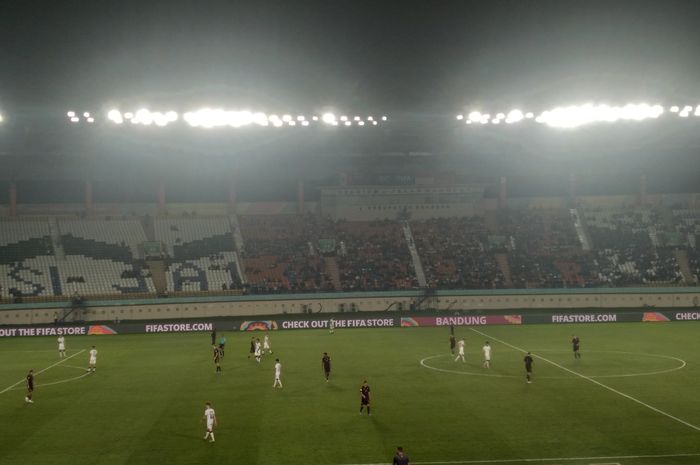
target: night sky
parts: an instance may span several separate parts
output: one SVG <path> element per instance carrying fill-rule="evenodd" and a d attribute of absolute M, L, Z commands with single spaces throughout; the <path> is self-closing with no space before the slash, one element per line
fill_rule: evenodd
<path fill-rule="evenodd" d="M 700 2 L 694 1 L 483 1 L 392 1 L 179 2 L 175 1 L 3 1 L 0 7 L 0 108 L 33 108 L 62 111 L 76 105 L 138 104 L 184 106 L 214 104 L 231 107 L 245 105 L 274 110 L 313 110 L 325 105 L 358 110 L 415 113 L 420 115 L 453 114 L 470 105 L 501 106 L 522 105 L 537 109 L 548 105 L 595 100 L 622 103 L 631 100 L 698 103 L 700 96 Z"/>

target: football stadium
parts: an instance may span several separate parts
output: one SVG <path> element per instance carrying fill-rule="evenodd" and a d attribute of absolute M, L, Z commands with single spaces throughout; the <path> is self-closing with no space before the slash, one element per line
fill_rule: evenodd
<path fill-rule="evenodd" d="M 700 463 L 700 115 L 698 4 L 690 1 L 366 2 L 163 2 L 8 2 L 0 18 L 0 201 L 0 465 L 197 465 L 201 464 L 396 465 L 696 465 Z"/>

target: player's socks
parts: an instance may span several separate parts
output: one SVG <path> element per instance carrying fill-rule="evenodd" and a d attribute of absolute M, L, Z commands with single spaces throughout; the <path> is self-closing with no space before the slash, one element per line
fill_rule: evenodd
<path fill-rule="evenodd" d="M 203 439 L 206 440 L 208 439 L 210 433 L 208 432 L 207 431 Z"/>
<path fill-rule="evenodd" d="M 211 442 L 215 442 L 215 440 L 214 433 L 212 432 L 210 433 L 211 441 Z"/>
<path fill-rule="evenodd" d="M 371 411 L 369 405 L 367 408 L 368 414 L 368 416 L 371 416 Z"/>

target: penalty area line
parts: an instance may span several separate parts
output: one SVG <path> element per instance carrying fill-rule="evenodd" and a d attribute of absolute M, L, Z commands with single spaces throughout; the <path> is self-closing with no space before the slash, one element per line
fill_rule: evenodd
<path fill-rule="evenodd" d="M 639 455 L 605 456 L 589 457 L 570 457 L 548 458 L 499 459 L 483 460 L 466 460 L 444 461 L 421 461 L 417 462 L 411 461 L 413 465 L 477 465 L 496 464 L 539 463 L 577 461 L 600 460 L 615 460 L 638 459 L 652 459 L 673 458 L 696 457 L 700 456 L 700 453 L 681 453 L 677 454 Z M 384 463 L 369 463 L 339 464 L 340 465 L 392 465 L 385 461 Z"/>
<path fill-rule="evenodd" d="M 644 402 L 630 395 L 615 389 L 597 380 L 565 367 L 540 355 L 532 354 L 533 356 L 565 371 L 586 380 L 612 392 L 628 399 L 653 411 L 693 429 L 700 432 L 700 427 L 699 427 L 672 415 Z M 493 337 L 487 334 L 470 327 L 470 330 L 519 351 L 523 353 L 527 353 L 527 351 L 523 349 Z"/>
<path fill-rule="evenodd" d="M 78 355 L 84 352 L 85 350 L 85 348 L 70 356 L 66 357 L 55 363 L 35 373 L 35 376 L 40 374 Z M 2 394 L 11 390 L 16 386 L 26 380 L 24 378 L 19 381 L 6 388 L 0 392 Z"/>

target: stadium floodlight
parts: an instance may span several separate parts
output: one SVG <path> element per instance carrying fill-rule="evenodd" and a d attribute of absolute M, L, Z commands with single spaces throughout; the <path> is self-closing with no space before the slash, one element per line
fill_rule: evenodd
<path fill-rule="evenodd" d="M 292 120 L 293 121 L 289 121 L 288 124 L 290 126 L 296 126 L 296 122 Z"/>
<path fill-rule="evenodd" d="M 339 119 L 344 122 L 348 120 L 348 117 L 345 115 L 341 115 Z"/>
<path fill-rule="evenodd" d="M 382 121 L 386 121 L 388 120 L 387 116 L 383 116 L 381 117 Z"/>
<path fill-rule="evenodd" d="M 131 120 L 134 116 L 133 112 L 125 112 L 123 115 L 124 119 Z"/>
<path fill-rule="evenodd" d="M 67 117 L 70 118 L 72 118 L 76 116 L 76 113 L 73 111 L 68 111 L 67 113 Z"/>
<path fill-rule="evenodd" d="M 534 118 L 534 113 L 532 112 L 528 112 L 525 114 L 525 118 L 527 119 L 531 119 Z"/>
<path fill-rule="evenodd" d="M 318 121 L 319 119 L 319 117 L 315 115 L 312 117 L 313 122 L 314 121 Z"/>
<path fill-rule="evenodd" d="M 302 115 L 298 115 L 296 119 L 298 120 L 296 121 L 302 122 L 300 121 L 305 121 L 306 117 Z"/>
<path fill-rule="evenodd" d="M 467 125 L 471 125 L 472 123 L 472 121 L 468 119 L 467 118 L 466 123 Z"/>
<path fill-rule="evenodd" d="M 4 122 L 4 118 L 2 114 L 0 112 L 0 123 Z"/>
<path fill-rule="evenodd" d="M 265 114 L 261 112 L 257 112 L 252 115 L 252 122 L 255 124 L 262 126 L 268 126 L 268 118 Z"/>
<path fill-rule="evenodd" d="M 378 124 L 378 122 L 376 121 L 372 121 L 372 124 L 375 126 L 379 125 Z"/>
<path fill-rule="evenodd" d="M 482 114 L 478 111 L 472 111 L 468 116 L 469 120 L 476 122 L 481 121 L 482 117 Z"/>
<path fill-rule="evenodd" d="M 107 116 L 109 120 L 117 124 L 122 124 L 124 120 L 122 115 L 120 111 L 116 109 L 113 109 L 109 111 Z"/>
<path fill-rule="evenodd" d="M 345 121 L 345 126 L 351 126 L 352 124 L 352 122 L 350 121 Z"/>
<path fill-rule="evenodd" d="M 303 120 L 302 122 L 301 120 L 301 125 L 307 127 L 305 126 L 309 126 L 310 122 L 309 124 L 309 121 Z"/>
<path fill-rule="evenodd" d="M 664 112 L 662 105 L 650 105 L 646 103 L 632 103 L 621 106 L 596 105 L 589 103 L 579 106 L 557 107 L 551 110 L 544 111 L 536 120 L 539 123 L 543 123 L 551 127 L 566 128 L 574 128 L 592 123 L 607 122 L 615 122 L 621 120 L 641 121 L 646 119 L 657 118 Z"/>
<path fill-rule="evenodd" d="M 689 112 L 693 110 L 693 107 L 689 105 L 686 105 L 684 106 L 682 111 L 687 112 Z"/>
<path fill-rule="evenodd" d="M 89 112 L 85 112 L 84 111 L 83 116 L 86 118 L 90 117 L 90 113 Z"/>
<path fill-rule="evenodd" d="M 168 122 L 174 122 L 178 120 L 178 116 L 177 112 L 171 110 L 171 111 L 166 112 L 165 116 Z"/>
<path fill-rule="evenodd" d="M 358 116 L 354 116 L 353 120 L 356 121 L 356 122 L 361 120 L 362 119 Z"/>
<path fill-rule="evenodd" d="M 494 124 L 500 124 L 501 120 L 497 118 L 491 121 L 493 125 Z"/>
<path fill-rule="evenodd" d="M 70 121 L 74 123 L 76 123 L 80 121 L 80 118 L 75 116 L 74 116 L 70 118 Z"/>
<path fill-rule="evenodd" d="M 292 116 L 288 114 L 286 114 L 282 116 L 282 121 L 285 122 L 290 122 L 292 120 Z"/>
<path fill-rule="evenodd" d="M 333 121 L 331 124 L 334 126 L 338 126 L 339 122 L 338 124 L 338 121 Z"/>
<path fill-rule="evenodd" d="M 673 113 L 678 113 L 680 111 L 680 107 L 676 105 L 670 107 L 669 111 Z"/>
<path fill-rule="evenodd" d="M 160 112 L 156 112 L 152 113 L 152 119 L 156 126 L 163 127 L 167 125 L 169 121 L 168 120 L 166 115 Z"/>
<path fill-rule="evenodd" d="M 323 113 L 322 120 L 323 122 L 329 124 L 333 124 L 336 120 L 336 118 L 334 114 L 332 113 L 325 113 L 324 115 Z"/>
<path fill-rule="evenodd" d="M 89 123 L 94 123 L 95 120 L 93 119 L 95 118 L 89 117 L 85 120 Z"/>
<path fill-rule="evenodd" d="M 369 121 L 373 121 L 374 120 L 373 115 L 372 117 L 371 115 L 367 117 L 368 122 Z"/>
<path fill-rule="evenodd" d="M 508 114 L 505 121 L 507 124 L 511 124 L 519 122 L 523 120 L 525 118 L 521 110 L 515 109 L 516 110 L 511 110 Z"/>
<path fill-rule="evenodd" d="M 700 105 L 698 105 L 695 110 L 694 115 L 696 116 L 700 116 Z"/>
<path fill-rule="evenodd" d="M 505 114 L 503 113 L 497 113 L 496 115 L 496 119 L 505 119 Z"/>
<path fill-rule="evenodd" d="M 463 121 L 464 116 L 461 114 L 460 114 L 456 116 L 456 119 L 461 121 L 462 119 Z"/>
<path fill-rule="evenodd" d="M 274 127 L 278 127 L 278 128 L 283 126 L 283 124 L 284 124 L 282 120 L 278 118 L 277 118 L 273 120 L 272 119 L 272 123 Z"/>
<path fill-rule="evenodd" d="M 364 126 L 365 124 L 365 122 L 363 121 L 359 121 L 358 124 L 360 126 Z"/>

